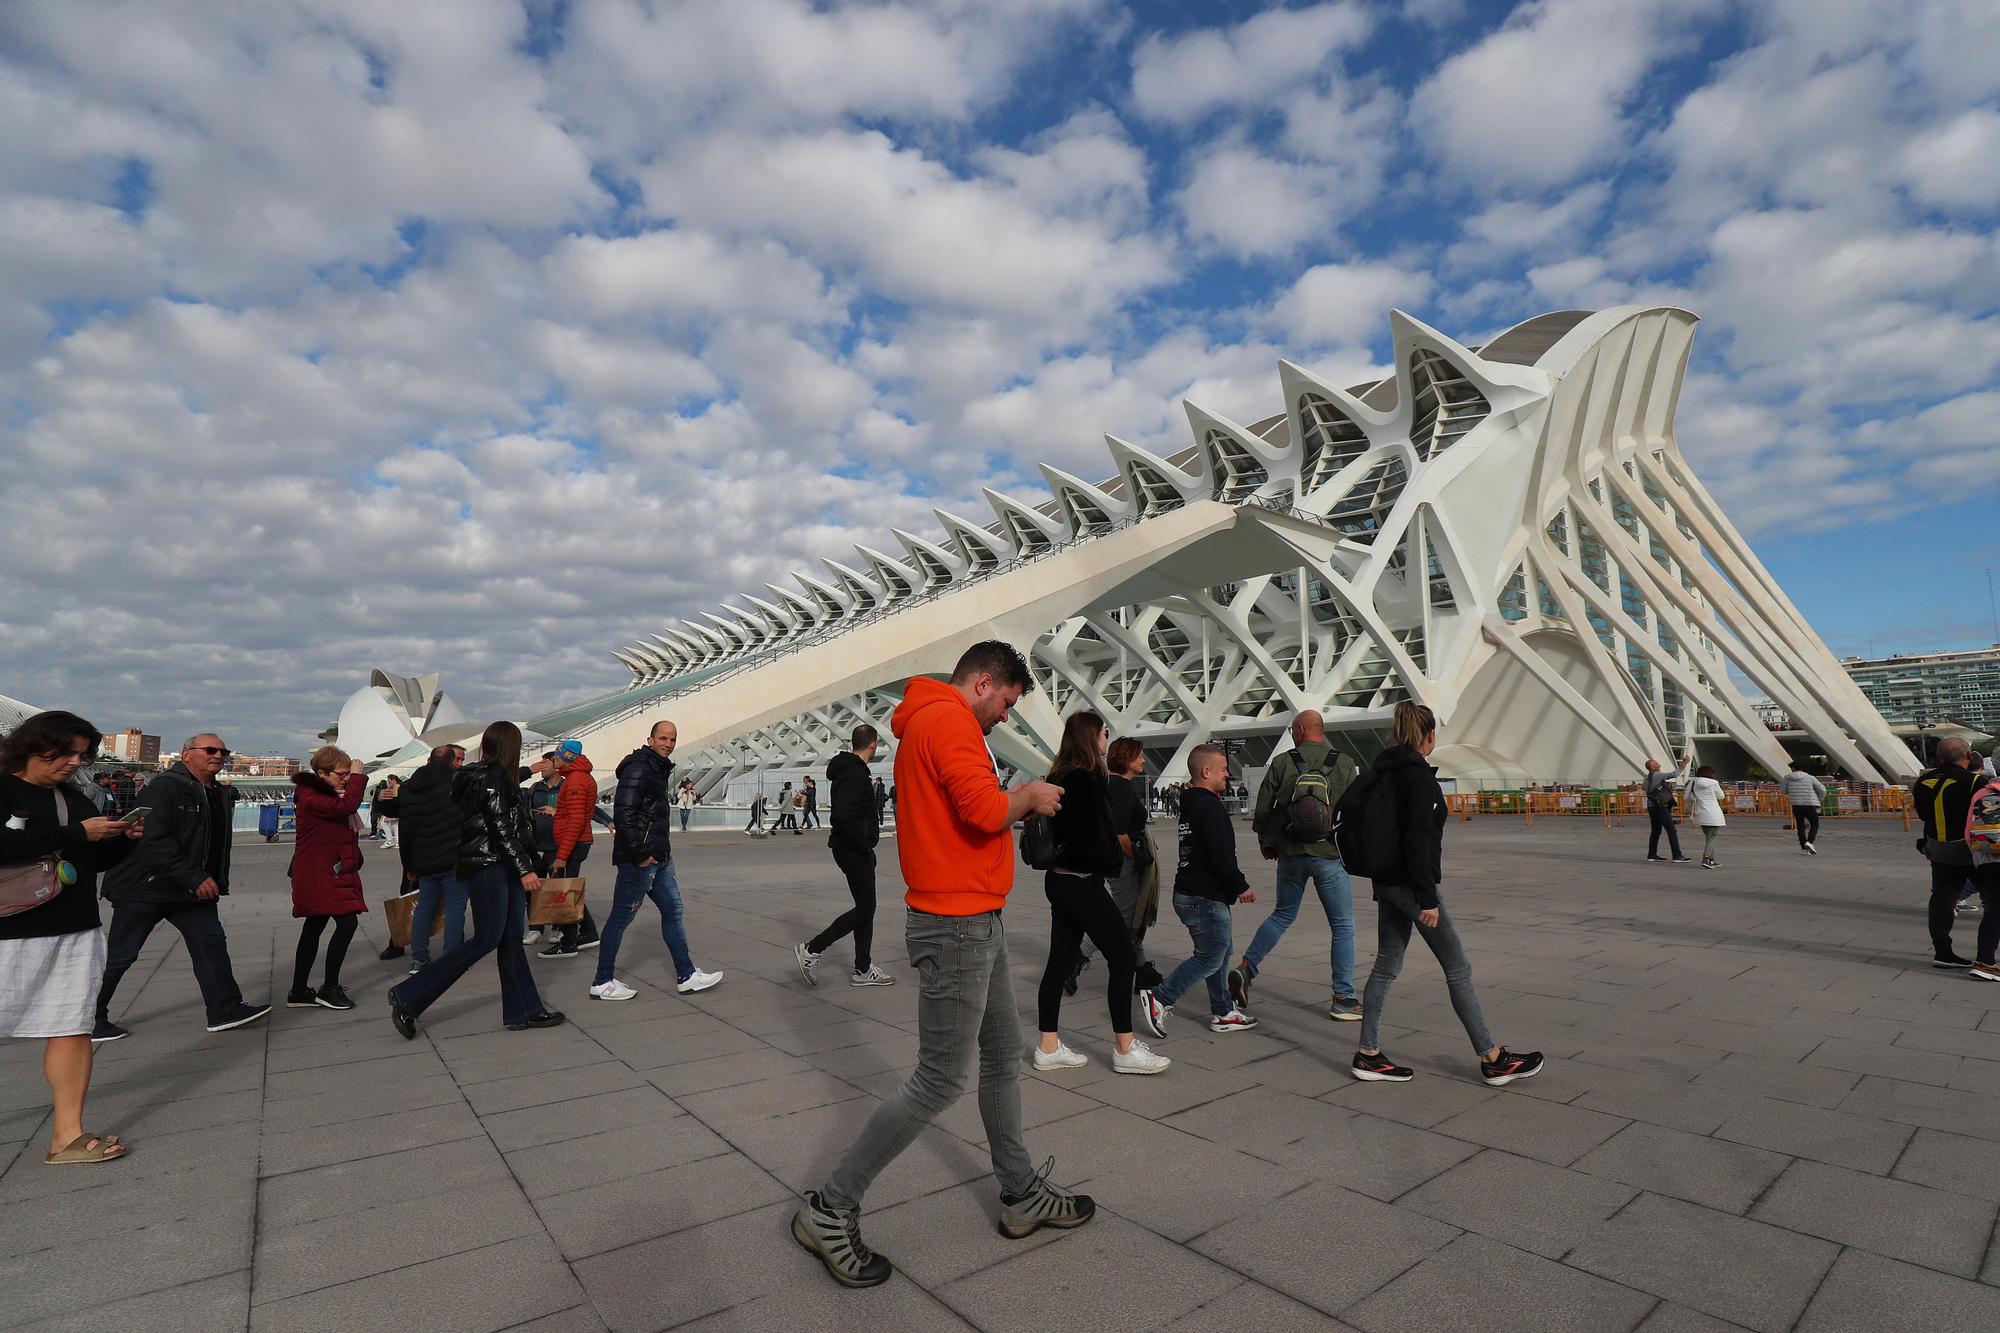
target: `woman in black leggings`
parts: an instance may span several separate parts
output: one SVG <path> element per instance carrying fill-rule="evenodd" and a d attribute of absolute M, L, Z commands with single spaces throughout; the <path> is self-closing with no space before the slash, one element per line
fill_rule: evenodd
<path fill-rule="evenodd" d="M 343 750 L 327 745 L 314 752 L 307 771 L 294 773 L 297 836 L 290 871 L 294 916 L 304 918 L 295 957 L 294 980 L 286 1002 L 290 1008 L 352 1009 L 354 1005 L 340 984 L 340 970 L 365 902 L 361 888 L 358 809 L 365 791 L 365 772 Z M 325 930 L 331 920 L 334 929 L 326 950 L 324 982 L 316 992 L 308 979 Z"/>
<path fill-rule="evenodd" d="M 1046 873 L 1046 892 L 1052 911 L 1050 953 L 1038 993 L 1040 1041 L 1032 1060 L 1037 1071 L 1084 1066 L 1089 1060 L 1061 1042 L 1057 1028 L 1065 981 L 1076 971 L 1082 940 L 1088 935 L 1103 955 L 1108 966 L 1107 995 L 1114 1034 L 1113 1070 L 1119 1073 L 1160 1074 L 1172 1063 L 1134 1038 L 1132 1019 L 1133 981 L 1136 955 L 1126 919 L 1109 894 L 1105 876 L 1118 872 L 1122 855 L 1107 805 L 1108 782 L 1105 755 L 1110 739 L 1104 720 L 1096 712 L 1084 711 L 1069 716 L 1049 782 L 1064 788 L 1062 804 L 1053 821 L 1058 853 L 1056 865 Z"/>

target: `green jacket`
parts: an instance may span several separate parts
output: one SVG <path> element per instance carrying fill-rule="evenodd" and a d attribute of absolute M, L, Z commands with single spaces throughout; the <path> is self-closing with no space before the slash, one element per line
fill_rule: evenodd
<path fill-rule="evenodd" d="M 1353 759 L 1343 752 L 1336 752 L 1324 741 L 1308 741 L 1275 757 L 1267 769 L 1258 792 L 1252 822 L 1260 847 L 1281 855 L 1306 855 L 1336 859 L 1340 855 L 1332 840 L 1301 844 L 1290 837 L 1286 826 L 1293 785 L 1302 766 L 1321 770 L 1326 774 L 1330 800 L 1335 804 L 1359 772 Z"/>

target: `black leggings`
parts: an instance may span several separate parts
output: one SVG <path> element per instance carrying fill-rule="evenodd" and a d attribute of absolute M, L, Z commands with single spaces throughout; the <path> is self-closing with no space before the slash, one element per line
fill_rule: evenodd
<path fill-rule="evenodd" d="M 1038 991 L 1039 1031 L 1046 1033 L 1057 1031 L 1064 984 L 1078 967 L 1082 939 L 1088 935 L 1105 958 L 1109 973 L 1106 983 L 1113 1033 L 1132 1032 L 1133 977 L 1137 960 L 1128 922 L 1111 898 L 1101 874 L 1084 878 L 1048 871 L 1044 888 L 1052 909 L 1050 954 Z"/>
<path fill-rule="evenodd" d="M 348 947 L 357 927 L 358 914 L 351 913 L 336 917 L 312 916 L 304 918 L 295 957 L 293 992 L 309 991 L 309 974 L 318 952 L 321 934 L 330 920 L 335 924 L 333 934 L 327 945 L 324 985 L 329 988 L 338 988 L 340 970 Z"/>
<path fill-rule="evenodd" d="M 822 953 L 838 940 L 851 933 L 854 939 L 854 970 L 858 973 L 867 971 L 871 967 L 873 925 L 876 907 L 876 852 L 872 849 L 858 850 L 843 848 L 833 851 L 835 861 L 845 876 L 854 907 L 837 918 L 819 935 L 808 942 L 807 947 L 813 953 Z"/>

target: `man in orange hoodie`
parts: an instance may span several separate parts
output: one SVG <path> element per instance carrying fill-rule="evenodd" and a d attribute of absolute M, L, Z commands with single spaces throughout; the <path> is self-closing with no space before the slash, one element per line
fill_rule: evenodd
<path fill-rule="evenodd" d="M 893 1267 L 863 1244 L 858 1224 L 861 1200 L 871 1181 L 965 1090 L 975 1049 L 979 1058 L 979 1103 L 994 1171 L 1002 1189 L 1001 1232 L 1018 1240 L 1045 1226 L 1076 1228 L 1095 1215 L 1092 1199 L 1063 1191 L 1047 1180 L 1054 1159 L 1035 1172 L 1024 1145 L 1018 1084 L 1023 1045 L 1001 916 L 1016 868 L 1011 826 L 1026 815 L 1052 815 L 1060 806 L 1061 789 L 1037 779 L 1007 791 L 984 739 L 1034 685 L 1024 657 L 1004 641 L 985 641 L 965 651 L 948 682 L 911 678 L 890 725 L 900 741 L 893 768 L 898 800 L 898 855 L 908 891 L 907 953 L 919 976 L 917 1068 L 875 1111 L 820 1191 L 808 1191 L 791 1227 L 798 1243 L 820 1259 L 833 1279 L 852 1288 L 885 1283 Z"/>
<path fill-rule="evenodd" d="M 559 745 L 552 763 L 561 780 L 551 826 L 555 847 L 550 872 L 552 877 L 575 877 L 591 849 L 593 839 L 592 824 L 599 796 L 591 762 L 578 741 L 568 740 Z M 598 947 L 599 931 L 586 905 L 581 922 L 564 925 L 556 942 L 541 950 L 540 956 L 547 958 L 576 958 L 582 950 Z"/>

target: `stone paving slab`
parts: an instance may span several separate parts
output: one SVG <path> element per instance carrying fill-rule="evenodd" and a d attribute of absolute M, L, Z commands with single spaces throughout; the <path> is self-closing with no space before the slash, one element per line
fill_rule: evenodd
<path fill-rule="evenodd" d="M 1830 822 L 1815 860 L 1770 820 L 1732 826 L 1729 863 L 1712 874 L 1640 861 L 1644 828 L 1546 820 L 1452 825 L 1444 890 L 1469 947 L 1485 1010 L 1499 1038 L 1552 1056 L 1542 1076 L 1498 1091 L 1482 1086 L 1431 956 L 1412 952 L 1385 1014 L 1384 1044 L 1420 1075 L 1411 1085 L 1357 1085 L 1346 1072 L 1357 1027 L 1325 1018 L 1327 925 L 1310 904 L 1258 978 L 1256 1033 L 1219 1035 L 1178 1014 L 1158 1048 L 1176 1068 L 1152 1080 L 1112 1075 L 1101 966 L 1065 1006 L 1065 1035 L 1089 1067 L 1022 1078 L 1029 1152 L 1100 1202 L 1100 1220 L 1077 1232 L 1004 1240 L 976 1099 L 955 1104 L 877 1181 L 864 1225 L 900 1275 L 870 1293 L 840 1290 L 788 1239 L 787 1217 L 915 1058 L 915 999 L 899 927 L 893 842 L 886 844 L 876 956 L 903 984 L 875 990 L 841 985 L 842 944 L 819 988 L 803 985 L 789 951 L 847 902 L 822 840 L 696 835 L 675 845 L 696 960 L 728 975 L 715 991 L 679 996 L 650 907 L 628 936 L 618 972 L 641 993 L 621 1005 L 589 1000 L 590 961 L 534 960 L 538 985 L 571 1025 L 522 1035 L 501 1031 L 495 971 L 477 966 L 406 1044 L 387 1025 L 381 995 L 407 964 L 377 961 L 383 919 L 366 916 L 345 970 L 356 1011 L 286 1010 L 240 1032 L 208 1035 L 179 938 L 159 931 L 127 978 L 115 1014 L 134 1036 L 99 1049 L 88 1123 L 126 1135 L 132 1156 L 105 1168 L 43 1168 L 47 1115 L 35 1042 L 0 1048 L 0 1328 L 352 1330 L 411 1324 L 468 1331 L 837 1328 L 1176 1330 L 1633 1329 L 1655 1332 L 1980 1326 L 2000 1317 L 2000 990 L 1928 968 L 1921 873 L 1898 825 Z M 287 846 L 240 845 L 240 886 L 223 907 L 240 981 L 252 999 L 284 994 L 296 932 L 283 882 Z M 1024 868 L 1009 926 L 1016 997 L 1028 1032 L 1048 937 L 1039 886 Z M 1188 949 L 1171 919 L 1148 942 L 1163 968 Z M 1356 903 L 1364 979 L 1375 908 Z M 1242 940 L 1268 908 L 1237 911 Z"/>

